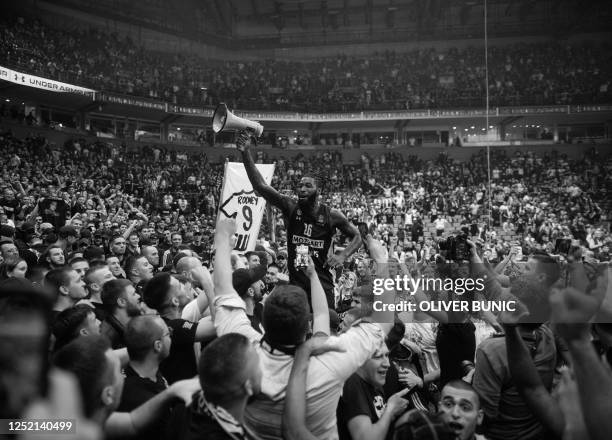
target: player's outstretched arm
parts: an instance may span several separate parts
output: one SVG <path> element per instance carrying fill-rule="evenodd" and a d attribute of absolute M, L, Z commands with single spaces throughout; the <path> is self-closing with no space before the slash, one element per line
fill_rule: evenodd
<path fill-rule="evenodd" d="M 254 190 L 267 200 L 268 202 L 281 209 L 285 215 L 289 215 L 294 203 L 290 198 L 282 195 L 272 187 L 266 183 L 263 177 L 257 168 L 249 151 L 250 139 L 251 130 L 244 130 L 239 132 L 236 141 L 237 148 L 241 151 L 244 165 L 248 176 Z"/>
<path fill-rule="evenodd" d="M 343 264 L 344 261 L 361 247 L 362 241 L 359 231 L 356 226 L 349 222 L 345 216 L 339 210 L 332 209 L 331 214 L 332 226 L 334 226 L 351 239 L 350 243 L 346 247 L 340 254 L 330 256 L 327 263 L 333 267 Z"/>

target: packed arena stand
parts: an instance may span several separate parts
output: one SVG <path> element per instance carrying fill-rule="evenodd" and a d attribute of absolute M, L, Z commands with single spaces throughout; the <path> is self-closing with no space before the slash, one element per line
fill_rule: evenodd
<path fill-rule="evenodd" d="M 171 55 L 153 52 L 137 45 L 128 38 L 94 29 L 55 29 L 38 22 L 21 18 L 3 25 L 0 43 L 0 64 L 13 69 L 99 90 L 159 99 L 175 104 L 213 106 L 222 101 L 234 108 L 261 110 L 322 111 L 347 111 L 381 109 L 429 109 L 482 106 L 484 97 L 484 53 L 482 48 L 419 49 L 404 53 L 386 52 L 367 57 L 351 57 L 344 55 L 328 58 L 298 61 L 269 60 L 236 62 L 213 60 L 178 54 Z M 612 69 L 610 43 L 542 43 L 520 43 L 490 47 L 488 60 L 490 104 L 494 106 L 564 104 L 593 104 L 610 102 Z"/>
<path fill-rule="evenodd" d="M 343 382 L 345 396 L 362 396 L 362 387 L 384 387 L 386 392 L 370 396 L 388 404 L 383 414 L 354 403 L 359 400 L 341 400 L 337 422 L 342 438 L 358 438 L 358 432 L 391 432 L 397 418 L 397 433 L 419 425 L 404 410 L 420 411 L 443 433 L 474 432 L 485 413 L 483 431 L 488 438 L 506 438 L 507 432 L 539 438 L 555 426 L 545 417 L 531 415 L 531 400 L 517 400 L 516 390 L 501 396 L 502 402 L 515 402 L 517 412 L 494 402 L 500 389 L 489 380 L 500 373 L 482 366 L 505 349 L 504 339 L 490 338 L 504 324 L 502 316 L 473 315 L 463 324 L 453 324 L 440 317 L 399 326 L 399 343 L 387 340 L 387 351 L 374 350 L 379 329 L 353 324 L 368 301 L 367 287 L 375 273 L 370 261 L 390 261 L 411 275 L 429 274 L 446 255 L 445 240 L 463 230 L 479 247 L 474 259 L 501 270 L 501 280 L 520 278 L 520 255 L 542 252 L 558 256 L 577 251 L 588 261 L 610 262 L 609 194 L 611 158 L 601 157 L 594 149 L 575 159 L 558 154 L 494 152 L 491 157 L 492 176 L 491 211 L 489 217 L 485 152 L 478 152 L 465 162 L 451 160 L 445 153 L 430 161 L 390 151 L 372 158 L 364 153 L 359 164 L 345 165 L 340 151 L 314 152 L 291 159 L 277 158 L 273 186 L 287 195 L 305 176 L 315 174 L 321 183 L 321 202 L 341 210 L 352 222 L 366 222 L 370 234 L 367 252 L 360 250 L 335 271 L 335 309 L 330 311 L 322 333 L 344 335 L 353 342 L 331 347 L 322 343 L 321 351 L 331 350 L 309 374 L 305 383 L 328 377 L 325 391 L 307 400 L 305 420 L 283 411 L 283 404 L 294 405 L 292 393 L 269 406 L 269 397 L 294 384 L 269 382 L 277 367 L 269 365 L 260 378 L 256 368 L 245 371 L 227 363 L 236 356 L 249 365 L 268 352 L 246 350 L 259 335 L 274 331 L 285 336 L 277 340 L 267 336 L 273 346 L 293 345 L 287 329 L 270 324 L 288 319 L 293 324 L 310 315 L 308 302 L 287 283 L 286 225 L 278 214 L 264 222 L 256 255 L 229 256 L 218 243 L 231 238 L 231 225 L 214 228 L 223 166 L 198 153 L 187 162 L 173 160 L 174 153 L 156 146 L 128 152 L 119 144 L 74 139 L 59 147 L 42 136 L 18 138 L 5 128 L 0 133 L 2 145 L 1 253 L 4 300 L 11 304 L 14 283 L 51 288 L 54 296 L 50 323 L 55 339 L 56 365 L 74 372 L 79 381 L 103 373 L 80 364 L 85 354 L 93 359 L 118 358 L 126 375 L 124 394 L 98 408 L 85 406 L 85 415 L 106 414 L 106 432 L 118 436 L 136 432 L 144 438 L 160 438 L 182 426 L 184 439 L 216 431 L 244 433 L 245 428 L 276 439 L 281 437 L 281 416 L 298 428 L 302 422 L 315 436 L 333 436 L 335 418 L 316 416 L 316 407 L 336 408 Z M 268 397 L 231 416 L 230 424 L 217 425 L 212 415 L 259 392 Z M 451 400 L 467 392 L 473 409 L 471 422 L 452 422 Z M 474 387 L 460 385 L 462 367 L 455 362 L 475 362 Z M 248 380 L 251 385 L 233 397 L 217 397 L 236 380 Z M 549 327 L 538 328 L 537 342 L 555 345 Z M 606 325 L 596 327 L 601 337 L 600 353 L 606 354 Z M 458 359 L 449 350 L 458 343 L 469 350 Z M 143 414 L 151 406 L 163 417 L 154 422 Z M 557 362 L 543 353 L 534 360 L 545 359 L 551 375 Z M 79 356 L 80 338 L 94 338 Z M 206 352 L 226 355 L 211 365 Z M 585 337 L 566 332 L 570 344 Z M 276 223 L 276 241 L 271 240 L 269 225 Z M 185 381 L 199 371 L 200 383 Z M 282 364 L 283 375 L 289 376 L 291 364 Z M 159 314 L 163 319 L 134 320 Z M 404 400 L 408 388 L 420 389 Z M 212 240 L 217 240 L 216 253 L 212 254 Z M 270 296 L 262 307 L 261 296 Z"/>
<path fill-rule="evenodd" d="M 483 238 L 493 238 L 492 259 L 497 260 L 505 253 L 499 246 L 517 239 L 526 249 L 539 248 L 552 252 L 557 238 L 580 239 L 607 261 L 608 240 L 596 226 L 607 224 L 610 205 L 608 192 L 610 160 L 602 161 L 594 149 L 578 161 L 556 154 L 540 156 L 534 153 L 508 155 L 503 151 L 493 153 L 491 162 L 493 179 L 491 222 L 488 221 L 488 206 L 486 158 L 482 150 L 466 162 L 451 161 L 443 152 L 435 161 L 425 161 L 413 156 L 405 157 L 395 152 L 388 152 L 373 158 L 363 153 L 360 165 L 344 165 L 339 151 L 319 152 L 290 159 L 276 159 L 276 171 L 272 184 L 281 191 L 290 191 L 303 176 L 316 172 L 322 176 L 322 199 L 331 206 L 342 207 L 350 220 L 368 222 L 389 245 L 392 237 L 401 255 L 407 245 L 414 248 L 420 261 L 423 247 L 432 248 L 431 238 L 457 231 L 461 225 L 475 224 Z M 120 227 L 123 234 L 133 221 L 152 227 L 164 242 L 169 242 L 168 234 L 176 230 L 192 238 L 194 233 L 202 233 L 207 241 L 213 231 L 223 167 L 221 163 L 209 163 L 204 155 L 195 154 L 190 161 L 183 163 L 173 160 L 176 152 L 164 151 L 158 146 L 128 153 L 120 145 L 102 142 L 88 145 L 82 140 L 68 141 L 65 146 L 50 145 L 43 136 L 19 139 L 13 137 L 10 131 L 2 131 L 3 169 L 2 220 L 18 227 L 23 222 L 48 223 L 57 231 L 74 218 L 79 228 L 102 230 L 109 236 Z"/>

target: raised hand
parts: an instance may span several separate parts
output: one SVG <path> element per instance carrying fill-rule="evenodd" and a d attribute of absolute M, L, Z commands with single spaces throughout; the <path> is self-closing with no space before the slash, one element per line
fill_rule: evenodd
<path fill-rule="evenodd" d="M 392 395 L 388 400 L 386 405 L 385 412 L 390 410 L 393 420 L 399 416 L 407 409 L 408 405 L 408 400 L 402 398 L 411 390 L 408 388 L 406 388 Z"/>
<path fill-rule="evenodd" d="M 402 370 L 398 370 L 398 381 L 410 390 L 415 387 L 421 388 L 423 385 L 423 380 L 410 369 L 404 369 Z"/>
<path fill-rule="evenodd" d="M 184 401 L 186 406 L 187 406 L 191 403 L 193 394 L 201 389 L 200 383 L 198 377 L 195 378 L 178 381 L 174 383 L 169 387 L 169 391 L 176 397 Z"/>
<path fill-rule="evenodd" d="M 335 267 L 339 266 L 343 264 L 345 260 L 345 257 L 343 253 L 338 253 L 340 254 L 333 254 L 328 258 L 327 262 L 326 262 L 329 267 Z"/>
<path fill-rule="evenodd" d="M 236 220 L 232 218 L 222 218 L 217 222 L 216 229 L 216 234 L 225 237 L 229 237 L 233 236 L 236 232 Z"/>
<path fill-rule="evenodd" d="M 550 297 L 550 301 L 552 312 L 552 320 L 561 336 L 567 340 L 571 340 L 578 339 L 587 335 L 589 327 L 589 323 L 599 310 L 603 300 L 607 295 L 610 283 L 609 280 L 611 271 L 608 267 L 608 269 L 600 271 L 599 276 L 592 282 L 588 282 L 582 273 L 574 274 L 572 283 L 581 286 L 581 289 L 572 286 L 561 289 L 555 289 Z"/>
<path fill-rule="evenodd" d="M 198 286 L 202 287 L 204 283 L 208 282 L 212 284 L 212 278 L 208 269 L 200 263 L 195 267 L 190 270 L 190 275 L 191 279 L 196 281 Z"/>
<path fill-rule="evenodd" d="M 309 278 L 315 275 L 316 275 L 316 269 L 313 261 L 310 255 L 308 255 L 308 265 L 304 268 L 303 269 L 306 274 Z"/>
<path fill-rule="evenodd" d="M 368 234 L 366 238 L 368 246 L 369 253 L 371 258 L 378 263 L 388 263 L 388 252 L 384 245 L 380 241 L 375 239 L 369 234 Z"/>
<path fill-rule="evenodd" d="M 244 151 L 248 149 L 250 145 L 251 141 L 251 136 L 252 132 L 250 129 L 246 129 L 239 132 L 238 133 L 236 139 L 236 145 L 238 150 L 240 151 Z"/>

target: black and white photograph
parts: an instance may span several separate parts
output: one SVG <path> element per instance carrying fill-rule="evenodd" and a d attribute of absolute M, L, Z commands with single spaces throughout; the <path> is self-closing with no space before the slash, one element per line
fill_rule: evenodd
<path fill-rule="evenodd" d="M 611 440 L 612 431 L 612 1 L 596 0 L 11 0 L 0 3 L 0 439 L 149 440 Z"/>

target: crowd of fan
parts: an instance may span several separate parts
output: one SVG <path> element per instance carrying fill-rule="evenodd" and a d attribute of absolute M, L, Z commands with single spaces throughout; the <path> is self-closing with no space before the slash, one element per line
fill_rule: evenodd
<path fill-rule="evenodd" d="M 484 51 L 480 48 L 450 49 L 442 51 L 421 49 L 402 54 L 387 52 L 367 57 L 349 57 L 342 55 L 303 62 L 271 60 L 236 62 L 210 60 L 179 54 L 171 56 L 144 50 L 129 39 L 97 30 L 57 30 L 38 22 L 19 19 L 4 23 L 0 40 L 0 64 L 20 71 L 95 89 L 158 99 L 177 104 L 215 106 L 221 99 L 233 108 L 270 110 L 315 111 L 346 111 L 376 109 L 427 109 L 482 106 L 484 102 Z M 488 53 L 490 105 L 594 104 L 610 102 L 612 69 L 609 43 L 583 43 L 574 45 L 546 42 L 492 47 Z"/>
<path fill-rule="evenodd" d="M 62 408 L 79 408 L 69 390 L 83 402 L 81 414 L 64 414 L 78 420 L 80 433 L 105 431 L 108 437 L 171 438 L 326 438 L 381 439 L 394 434 L 399 438 L 427 438 L 427 429 L 436 430 L 440 438 L 472 439 L 476 429 L 490 439 L 597 438 L 609 407 L 612 378 L 603 366 L 611 360 L 610 301 L 603 280 L 584 269 L 610 260 L 609 193 L 611 161 L 593 150 L 577 161 L 560 155 L 492 154 L 492 211 L 488 210 L 486 158 L 481 152 L 465 163 L 453 161 L 443 154 L 433 162 L 389 152 L 374 158 L 364 154 L 359 165 L 343 165 L 341 152 L 322 152 L 277 161 L 273 187 L 290 192 L 301 176 L 316 173 L 322 183 L 322 200 L 344 211 L 352 221 L 365 221 L 371 234 L 367 247 L 336 271 L 336 310 L 329 309 L 312 267 L 308 269 L 312 287 L 306 296 L 288 283 L 285 224 L 276 217 L 275 242 L 265 227 L 255 251 L 242 256 L 231 254 L 232 222 L 214 225 L 223 167 L 200 155 L 186 161 L 156 147 L 132 153 L 112 144 L 72 141 L 59 148 L 42 137 L 16 138 L 8 131 L 0 131 L 1 152 L 0 201 L 0 313 L 2 317 L 2 418 L 61 414 Z M 462 233 L 469 238 L 473 274 L 488 275 L 486 299 L 500 298 L 503 285 L 528 303 L 550 293 L 554 325 L 517 324 L 514 314 L 414 314 L 403 324 L 375 325 L 363 316 L 371 307 L 371 282 L 375 276 L 431 276 L 448 256 L 447 238 Z M 33 404 L 39 373 L 50 383 L 42 408 Z M 579 256 L 587 263 L 561 276 L 559 266 Z M 46 372 L 47 328 L 51 331 L 54 368 Z M 36 304 L 44 303 L 46 326 L 37 326 Z M 47 296 L 27 296 L 33 286 L 44 286 Z M 21 345 L 40 357 L 40 365 L 16 348 Z M 557 255 L 525 259 L 535 251 Z M 62 373 L 63 369 L 75 373 L 76 383 Z M 39 352 L 32 340 L 46 341 Z M 597 314 L 597 325 L 584 324 Z M 490 336 L 503 328 L 506 337 Z M 309 333 L 319 335 L 301 344 Z M 595 337 L 597 351 L 588 343 Z"/>

